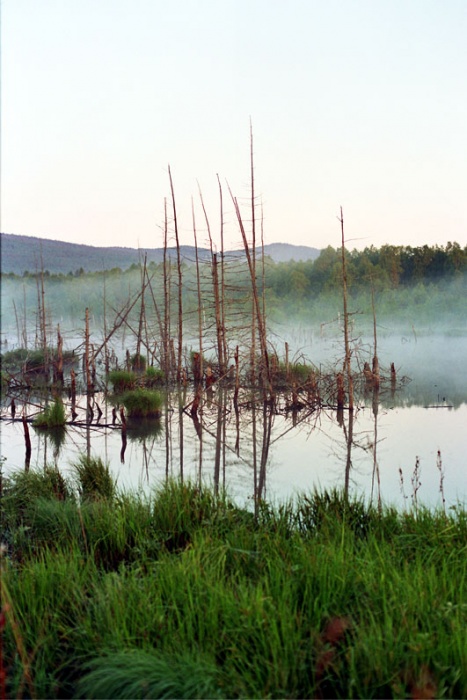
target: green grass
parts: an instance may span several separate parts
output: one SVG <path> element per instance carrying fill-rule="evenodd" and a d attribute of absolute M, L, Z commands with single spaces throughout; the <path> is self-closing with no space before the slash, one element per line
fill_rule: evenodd
<path fill-rule="evenodd" d="M 144 385 L 149 388 L 163 384 L 165 380 L 165 377 L 164 373 L 161 369 L 150 366 L 146 368 L 146 371 L 144 377 Z"/>
<path fill-rule="evenodd" d="M 131 356 L 131 367 L 134 372 L 143 372 L 146 370 L 146 366 L 147 362 L 146 357 L 140 354 L 136 353 Z"/>
<path fill-rule="evenodd" d="M 133 389 L 136 385 L 137 376 L 135 372 L 131 371 L 123 370 L 114 370 L 109 372 L 108 379 L 113 386 L 114 393 L 121 393 L 127 390 Z"/>
<path fill-rule="evenodd" d="M 289 363 L 288 372 L 287 371 L 286 362 L 276 360 L 271 362 L 272 381 L 275 387 L 284 387 L 292 384 L 305 385 L 316 373 L 316 368 L 309 364 L 302 362 L 293 362 Z"/>
<path fill-rule="evenodd" d="M 161 394 L 153 390 L 142 388 L 138 388 L 133 390 L 129 390 L 123 393 L 120 397 L 120 401 L 125 407 L 130 418 L 139 418 L 160 417 L 163 401 Z"/>
<path fill-rule="evenodd" d="M 164 698 L 325 697 L 421 697 L 422 691 L 438 697 L 467 697 L 466 650 L 467 512 L 460 506 L 447 515 L 418 508 L 417 512 L 401 513 L 388 507 L 379 512 L 358 499 L 347 501 L 340 492 L 306 494 L 276 509 L 262 502 L 256 515 L 235 505 L 227 498 L 189 484 L 168 482 L 149 497 L 115 491 L 108 498 L 78 500 L 72 494 L 81 488 L 78 483 L 55 489 L 51 472 L 4 477 L 1 517 L 6 551 L 2 561 L 2 602 L 9 606 L 3 638 L 8 697 Z"/>
<path fill-rule="evenodd" d="M 37 428 L 57 428 L 65 426 L 66 422 L 66 414 L 63 402 L 58 396 L 52 403 L 46 406 L 45 410 L 36 416 L 33 422 L 33 426 Z"/>
<path fill-rule="evenodd" d="M 109 466 L 104 464 L 101 458 L 92 458 L 82 454 L 78 460 L 73 466 L 77 477 L 79 492 L 82 500 L 90 499 L 94 500 L 105 499 L 112 499 L 115 494 L 116 485 L 110 473 Z"/>

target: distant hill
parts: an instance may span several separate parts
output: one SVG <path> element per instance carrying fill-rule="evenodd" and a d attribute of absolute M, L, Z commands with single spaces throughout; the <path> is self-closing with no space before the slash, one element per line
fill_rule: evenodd
<path fill-rule="evenodd" d="M 33 273 L 41 269 L 43 260 L 43 268 L 51 273 L 70 273 L 82 269 L 86 272 L 90 272 L 118 267 L 124 270 L 143 259 L 146 253 L 148 262 L 163 262 L 163 248 L 151 248 L 99 247 L 71 243 L 29 236 L 1 233 L 1 271 L 6 274 L 11 272 L 21 275 L 26 271 Z M 319 256 L 320 250 L 305 246 L 296 246 L 284 243 L 265 244 L 265 254 L 277 262 L 283 262 L 315 259 Z M 195 250 L 193 246 L 180 246 L 182 259 L 192 263 L 195 259 Z M 197 251 L 201 260 L 210 256 L 209 250 L 201 248 Z M 230 256 L 240 256 L 245 255 L 242 250 L 225 252 Z M 168 254 L 172 257 L 176 257 L 176 248 L 168 248 Z"/>

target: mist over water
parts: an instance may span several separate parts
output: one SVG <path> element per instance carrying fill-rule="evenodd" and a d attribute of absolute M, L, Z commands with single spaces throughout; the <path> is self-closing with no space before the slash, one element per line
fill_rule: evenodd
<path fill-rule="evenodd" d="M 190 415 L 179 411 L 179 404 L 188 405 L 191 396 L 172 392 L 158 428 L 141 434 L 129 431 L 123 463 L 120 430 L 68 426 L 63 444 L 57 446 L 46 433 L 31 429 L 32 453 L 30 468 L 41 468 L 51 462 L 67 473 L 83 451 L 104 458 L 117 478 L 119 486 L 148 490 L 169 476 L 206 482 L 217 488 L 224 488 L 241 503 L 252 504 L 255 494 L 276 502 L 314 488 L 343 488 L 347 480 L 351 492 L 409 508 L 416 500 L 431 507 L 442 506 L 444 496 L 447 507 L 466 500 L 467 410 L 467 328 L 465 311 L 442 326 L 435 317 L 422 324 L 404 316 L 378 321 L 377 350 L 383 377 L 389 378 L 389 367 L 394 363 L 399 381 L 395 393 L 385 380 L 376 398 L 371 391 L 360 391 L 349 438 L 349 415 L 339 424 L 335 411 L 285 413 L 267 418 L 258 407 L 255 415 L 244 409 L 238 426 L 228 397 L 223 400 L 221 387 L 215 387 L 209 404 L 206 399 L 201 418 L 202 440 Z M 290 362 L 310 363 L 323 372 L 341 370 L 344 356 L 341 320 L 330 310 L 322 309 L 322 322 L 317 322 L 318 311 L 311 309 L 309 319 L 302 314 L 289 321 L 269 320 L 269 343 L 283 362 L 287 342 Z M 25 450 L 22 424 L 9 422 L 9 398 L 2 402 L 1 453 L 6 460 L 3 471 L 25 467 Z M 373 330 L 368 315 L 355 317 L 352 333 L 352 371 L 361 373 L 365 360 L 371 364 L 374 348 Z M 74 318 L 52 314 L 64 337 L 64 348 L 82 354 L 84 341 L 82 300 L 77 298 Z M 18 327 L 11 298 L 2 298 L 2 352 L 19 346 Z M 110 344 L 120 362 L 127 351 L 135 352 L 135 338 L 128 329 L 114 336 Z M 92 341 L 96 348 L 105 337 L 100 317 L 91 313 Z M 185 358 L 196 345 L 196 330 L 187 325 L 184 332 Z M 109 408 L 102 397 L 98 398 L 107 416 L 102 422 L 110 423 Z M 36 339 L 29 326 L 29 343 L 32 348 Z M 214 356 L 214 342 L 204 350 Z M 20 317 L 21 297 L 15 296 Z M 151 331 L 157 343 L 155 326 Z"/>

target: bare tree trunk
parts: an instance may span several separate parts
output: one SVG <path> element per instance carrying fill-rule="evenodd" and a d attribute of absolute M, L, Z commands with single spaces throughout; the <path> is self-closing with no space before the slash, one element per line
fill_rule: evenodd
<path fill-rule="evenodd" d="M 251 198 L 250 202 L 251 206 L 252 248 L 250 272 L 252 283 L 254 289 L 252 303 L 251 334 L 251 365 L 252 383 L 255 384 L 256 378 L 256 306 L 255 298 L 256 282 L 256 227 L 255 204 L 254 167 L 254 159 L 252 123 L 250 118 L 250 176 Z M 258 330 L 261 334 L 261 329 Z"/>
<path fill-rule="evenodd" d="M 182 358 L 183 336 L 183 319 L 182 296 L 182 275 L 180 249 L 177 216 L 174 190 L 170 167 L 168 166 L 173 208 L 174 224 L 175 237 L 176 241 L 178 280 L 178 343 L 177 366 L 177 381 L 180 383 L 182 371 Z"/>
<path fill-rule="evenodd" d="M 167 202 L 164 198 L 164 214 L 165 218 L 164 227 L 164 252 L 163 256 L 164 296 L 164 330 L 163 339 L 164 371 L 167 383 L 171 375 L 170 328 L 170 262 L 167 261 L 167 244 L 168 230 L 167 207 Z"/>
<path fill-rule="evenodd" d="M 353 411 L 349 408 L 349 423 L 348 432 L 344 434 L 346 435 L 347 450 L 346 463 L 345 473 L 344 490 L 344 495 L 347 503 L 349 497 L 350 477 L 350 472 L 352 465 L 352 461 L 351 456 L 353 441 L 353 426 L 354 416 Z M 343 431 L 345 432 L 345 426 Z"/>
<path fill-rule="evenodd" d="M 44 274 L 43 262 L 42 253 L 41 249 L 41 272 L 40 276 L 41 288 L 41 343 L 44 355 L 44 370 L 48 377 L 49 369 L 49 363 L 47 343 L 46 316 L 45 297 Z"/>
<path fill-rule="evenodd" d="M 266 377 L 267 387 L 271 396 L 273 396 L 273 392 L 270 374 L 269 359 L 266 340 L 266 334 L 263 322 L 257 288 L 255 281 L 253 262 L 251 257 L 249 248 L 237 200 L 232 196 L 241 233 L 251 278 L 254 307 L 256 311 L 256 318 L 258 325 L 258 330 L 261 349 L 262 360 L 264 365 Z"/>
<path fill-rule="evenodd" d="M 71 387 L 70 391 L 71 395 L 71 403 L 72 421 L 76 420 L 77 415 L 76 408 L 76 377 L 74 369 L 72 368 L 70 373 L 71 383 Z"/>
<path fill-rule="evenodd" d="M 57 330 L 57 364 L 56 379 L 62 386 L 64 381 L 63 368 L 63 338 L 60 332 L 60 326 L 58 323 Z"/>
<path fill-rule="evenodd" d="M 234 358 L 235 364 L 235 387 L 233 401 L 235 410 L 238 415 L 238 398 L 240 382 L 239 371 L 239 348 L 237 344 Z"/>
<path fill-rule="evenodd" d="M 13 304 L 15 316 L 17 330 L 18 346 L 21 347 L 21 335 L 19 321 L 16 306 L 14 298 L 13 300 Z"/>
<path fill-rule="evenodd" d="M 26 294 L 26 287 L 23 282 L 23 311 L 24 315 L 23 317 L 22 340 L 22 347 L 28 349 L 27 325 L 27 317 Z"/>
<path fill-rule="evenodd" d="M 340 211 L 341 235 L 342 241 L 341 245 L 342 259 L 342 273 L 343 295 L 344 323 L 344 342 L 345 348 L 344 371 L 346 373 L 348 386 L 348 407 L 349 411 L 353 411 L 354 405 L 353 379 L 351 371 L 351 356 L 349 340 L 348 318 L 347 301 L 347 278 L 346 267 L 345 244 L 344 226 L 343 211 L 341 206 Z"/>
<path fill-rule="evenodd" d="M 142 371 L 140 358 L 143 329 L 146 325 L 145 300 L 144 296 L 146 284 L 146 268 L 147 254 L 145 254 L 142 274 L 141 277 L 141 300 L 138 331 L 136 348 L 135 369 L 138 371 Z M 146 346 L 147 348 L 147 341 Z"/>
<path fill-rule="evenodd" d="M 222 327 L 221 302 L 219 292 L 219 283 L 217 255 L 214 251 L 210 225 L 201 190 L 199 190 L 200 198 L 203 210 L 210 243 L 211 259 L 211 272 L 214 300 L 214 305 L 216 328 L 216 333 L 217 351 L 219 371 L 220 376 L 225 375 L 225 365 L 223 351 L 224 347 Z"/>
<path fill-rule="evenodd" d="M 197 373 L 200 376 L 195 376 L 195 383 L 199 384 L 202 380 L 204 370 L 203 367 L 203 335 L 202 312 L 202 303 L 201 286 L 198 251 L 196 226 L 193 199 L 192 200 L 192 209 L 193 227 L 195 247 L 196 273 L 197 281 L 198 312 L 198 319 L 199 351 L 199 360 L 197 368 Z"/>
<path fill-rule="evenodd" d="M 25 471 L 29 471 L 31 455 L 32 450 L 31 445 L 29 430 L 28 424 L 26 418 L 23 413 L 22 419 L 25 441 L 25 449 L 26 447 L 25 456 Z"/>
<path fill-rule="evenodd" d="M 217 253 L 212 253 L 212 273 L 214 297 L 215 311 L 216 329 L 217 347 L 219 371 L 220 376 L 224 376 L 226 370 L 223 351 L 224 347 L 221 316 L 221 305 L 219 291 L 219 281 L 218 270 Z"/>
<path fill-rule="evenodd" d="M 372 366 L 373 382 L 373 386 L 377 391 L 380 386 L 380 378 L 379 361 L 377 351 L 377 333 L 376 314 L 375 310 L 374 289 L 373 283 L 371 280 L 372 305 L 373 319 L 374 341 L 374 352 Z"/>
<path fill-rule="evenodd" d="M 91 371 L 90 360 L 90 343 L 89 320 L 89 310 L 87 307 L 85 310 L 85 367 L 86 383 L 87 393 L 90 394 L 93 388 L 92 385 Z"/>
<path fill-rule="evenodd" d="M 227 339 L 226 328 L 225 288 L 225 268 L 224 245 L 224 226 L 223 203 L 223 194 L 219 176 L 217 176 L 219 186 L 220 206 L 220 228 L 221 250 L 221 272 L 220 295 L 220 301 L 221 307 L 220 311 L 221 315 L 222 339 L 223 343 L 223 356 L 225 365 L 227 365 L 228 359 Z"/>
<path fill-rule="evenodd" d="M 104 269 L 103 286 L 103 319 L 104 341 L 104 356 L 105 378 L 105 385 L 107 389 L 107 377 L 109 373 L 110 369 L 109 356 L 107 340 L 107 321 L 106 308 L 107 304 L 106 293 L 106 274 Z"/>

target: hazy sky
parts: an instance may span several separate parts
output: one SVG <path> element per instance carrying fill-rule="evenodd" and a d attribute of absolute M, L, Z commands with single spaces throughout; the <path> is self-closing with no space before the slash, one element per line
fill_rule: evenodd
<path fill-rule="evenodd" d="M 459 243 L 467 246 L 467 0 L 1 0 L 2 78 L 2 184 L 1 231 L 96 245 L 161 246 L 165 196 L 170 198 L 168 163 L 174 179 L 181 243 L 193 243 L 191 201 L 193 195 L 200 243 L 205 243 L 205 227 L 199 203 L 198 182 L 202 190 L 215 240 L 219 237 L 218 173 L 223 184 L 227 248 L 241 241 L 226 183 L 241 202 L 249 197 L 249 120 L 253 122 L 256 192 L 263 206 L 265 243 L 281 241 L 318 247 L 340 244 L 339 208 L 342 204 L 349 247 Z"/>

